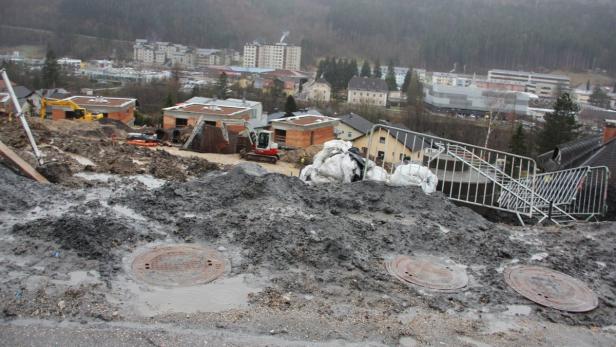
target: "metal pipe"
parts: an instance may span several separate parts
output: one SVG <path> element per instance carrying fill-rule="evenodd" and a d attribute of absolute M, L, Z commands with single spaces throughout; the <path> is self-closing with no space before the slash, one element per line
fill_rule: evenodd
<path fill-rule="evenodd" d="M 42 154 L 39 150 L 23 112 L 12 86 L 12 85 L 8 76 L 5 69 L 1 69 L 0 71 L 8 92 L 9 92 L 10 96 L 16 112 L 27 135 L 29 141 L 31 145 L 39 166 L 44 164 Z"/>

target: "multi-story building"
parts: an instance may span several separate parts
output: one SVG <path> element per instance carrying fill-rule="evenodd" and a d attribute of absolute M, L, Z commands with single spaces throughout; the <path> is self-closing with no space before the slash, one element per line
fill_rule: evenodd
<path fill-rule="evenodd" d="M 433 110 L 437 112 L 442 112 L 483 113 L 491 112 L 510 113 L 525 115 L 529 113 L 529 103 L 531 99 L 531 94 L 525 92 L 521 92 L 502 90 L 497 90 L 480 88 L 474 85 L 468 86 L 452 86 L 432 83 L 424 85 L 424 102 Z"/>
<path fill-rule="evenodd" d="M 388 94 L 389 90 L 386 82 L 382 79 L 376 78 L 359 77 L 355 76 L 350 80 L 348 88 L 348 95 L 347 102 L 350 104 L 363 104 L 377 106 L 387 106 Z"/>
<path fill-rule="evenodd" d="M 501 82 L 515 82 L 524 83 L 526 91 L 527 92 L 535 94 L 541 98 L 552 98 L 556 97 L 562 92 L 569 92 L 571 82 L 569 77 L 564 75 L 544 74 L 520 71 L 502 70 L 495 69 L 488 72 L 488 81 Z"/>
<path fill-rule="evenodd" d="M 475 76 L 452 73 L 436 72 L 432 72 L 428 77 L 432 84 L 450 86 L 467 87 L 471 85 L 475 79 Z"/>
<path fill-rule="evenodd" d="M 195 65 L 200 68 L 212 65 L 218 65 L 227 66 L 239 63 L 241 59 L 240 52 L 230 49 L 205 49 L 197 48 L 195 53 L 196 58 Z"/>
<path fill-rule="evenodd" d="M 134 45 L 133 60 L 138 63 L 148 66 L 178 66 L 182 68 L 191 69 L 197 67 L 203 67 L 211 65 L 229 65 L 237 63 L 241 60 L 240 53 L 231 49 L 203 49 L 165 42 L 151 42 L 147 40 L 137 39 Z"/>
<path fill-rule="evenodd" d="M 244 45 L 244 52 L 243 67 L 252 67 L 291 70 L 300 70 L 301 66 L 301 47 L 297 46 L 289 45 L 287 43 L 281 42 L 273 44 L 261 44 L 257 42 L 255 42 Z"/>

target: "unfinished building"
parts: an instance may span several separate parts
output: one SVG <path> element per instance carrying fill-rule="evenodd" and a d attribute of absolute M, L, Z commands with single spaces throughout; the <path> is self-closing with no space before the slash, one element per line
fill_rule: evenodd
<path fill-rule="evenodd" d="M 305 148 L 312 145 L 319 145 L 331 140 L 335 139 L 335 126 L 339 125 L 339 120 L 327 116 L 307 115 L 296 116 L 274 120 L 271 123 L 271 127 L 274 132 L 275 142 L 282 146 L 292 148 Z"/>

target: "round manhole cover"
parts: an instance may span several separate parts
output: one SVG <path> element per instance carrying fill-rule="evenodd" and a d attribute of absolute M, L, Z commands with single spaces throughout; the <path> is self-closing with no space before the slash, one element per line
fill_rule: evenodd
<path fill-rule="evenodd" d="M 178 244 L 176 245 L 165 245 L 157 246 L 137 256 L 132 263 L 132 269 L 137 279 L 150 284 L 168 286 L 189 286 L 202 284 L 210 282 L 222 275 L 224 272 L 224 261 L 221 255 L 217 251 L 196 245 L 188 244 Z"/>
<path fill-rule="evenodd" d="M 464 268 L 450 261 L 436 257 L 424 256 L 397 256 L 392 260 L 386 262 L 386 268 L 389 273 L 403 282 L 413 284 L 432 289 L 446 291 L 458 290 L 464 287 L 468 284 L 468 278 Z"/>
<path fill-rule="evenodd" d="M 582 282 L 570 276 L 547 268 L 534 266 L 518 266 L 507 268 L 504 273 L 506 283 L 517 292 L 528 299 L 541 305 L 564 311 L 573 312 L 586 312 L 595 309 L 598 305 L 598 298 L 595 293 Z"/>

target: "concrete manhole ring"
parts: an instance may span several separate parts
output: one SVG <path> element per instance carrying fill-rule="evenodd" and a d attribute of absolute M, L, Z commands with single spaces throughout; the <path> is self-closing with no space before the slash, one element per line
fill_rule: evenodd
<path fill-rule="evenodd" d="M 215 250 L 192 244 L 175 244 L 171 245 L 160 245 L 152 248 L 136 256 L 132 263 L 132 270 L 136 278 L 141 281 L 154 285 L 169 286 L 190 286 L 204 284 L 212 281 L 221 276 L 224 272 L 225 266 L 224 260 L 220 253 Z"/>
<path fill-rule="evenodd" d="M 543 306 L 550 307 L 559 310 L 571 312 L 586 312 L 595 309 L 598 305 L 598 296 L 587 286 L 581 281 L 562 273 L 547 268 L 536 266 L 516 266 L 505 269 L 504 274 L 506 283 L 519 294 L 534 302 Z"/>
<path fill-rule="evenodd" d="M 468 278 L 465 269 L 461 266 L 445 259 L 429 256 L 397 256 L 392 260 L 385 263 L 386 268 L 389 273 L 396 278 L 405 283 L 409 283 L 431 289 L 445 291 L 455 291 L 464 288 L 468 283 Z"/>

